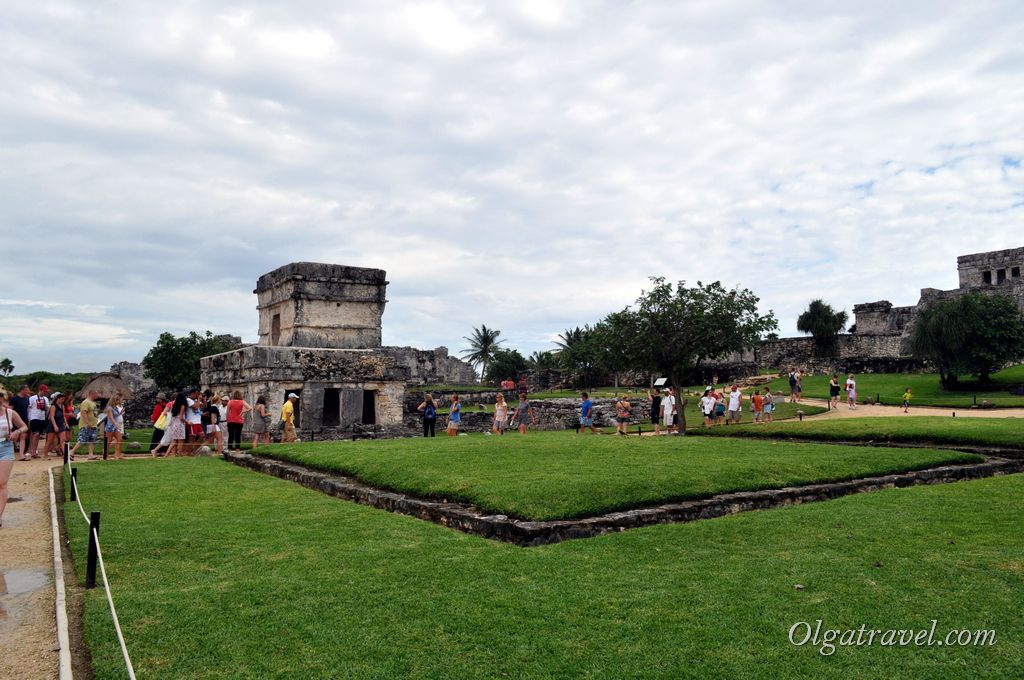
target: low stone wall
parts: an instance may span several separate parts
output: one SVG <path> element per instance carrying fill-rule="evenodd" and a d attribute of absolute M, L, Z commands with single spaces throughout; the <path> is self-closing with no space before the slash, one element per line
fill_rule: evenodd
<path fill-rule="evenodd" d="M 248 454 L 227 452 L 225 459 L 238 465 L 297 483 L 328 495 L 438 523 L 457 530 L 526 547 L 548 544 L 657 524 L 687 522 L 744 512 L 833 499 L 852 494 L 913 485 L 944 483 L 1021 472 L 1024 468 L 1024 461 L 999 460 L 976 464 L 950 465 L 923 470 L 840 482 L 723 494 L 707 499 L 671 503 L 573 520 L 537 521 L 518 520 L 501 514 L 493 515 L 485 514 L 468 504 L 420 498 L 363 484 L 353 479 L 321 472 L 302 466 Z"/>
<path fill-rule="evenodd" d="M 908 356 L 901 335 L 842 334 L 838 339 L 838 355 L 834 357 L 817 357 L 812 337 L 783 338 L 765 342 L 754 352 L 756 364 L 763 368 L 775 368 L 785 372 L 794 367 L 813 373 L 833 373 L 919 372 L 927 369 L 925 364 Z"/>

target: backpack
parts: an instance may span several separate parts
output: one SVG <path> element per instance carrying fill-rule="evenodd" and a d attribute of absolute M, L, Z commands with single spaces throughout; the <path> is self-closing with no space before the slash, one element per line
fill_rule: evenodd
<path fill-rule="evenodd" d="M 433 402 L 426 404 L 424 411 L 424 419 L 432 419 L 436 417 L 436 411 Z"/>
<path fill-rule="evenodd" d="M 791 386 L 796 384 L 797 381 L 795 372 L 791 372 L 789 375 L 789 383 Z"/>

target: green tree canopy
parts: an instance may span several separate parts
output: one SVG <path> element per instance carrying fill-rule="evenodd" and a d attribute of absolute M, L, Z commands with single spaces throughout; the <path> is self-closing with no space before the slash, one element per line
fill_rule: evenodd
<path fill-rule="evenodd" d="M 528 362 L 517 349 L 498 349 L 494 353 L 487 367 L 487 372 L 484 378 L 487 383 L 497 383 L 506 378 L 518 379 L 518 374 L 528 369 Z"/>
<path fill-rule="evenodd" d="M 0 372 L 6 376 L 10 376 L 14 372 L 15 367 L 11 360 L 5 357 L 6 358 L 0 359 Z"/>
<path fill-rule="evenodd" d="M 1012 297 L 1005 295 L 988 295 L 968 293 L 949 300 L 938 301 L 918 313 L 911 336 L 911 351 L 916 358 L 930 362 L 940 374 L 940 382 L 945 389 L 955 389 L 960 375 L 969 374 L 978 377 L 983 383 L 989 381 L 991 373 L 1001 368 L 1004 364 L 1024 358 L 1024 316 Z"/>
<path fill-rule="evenodd" d="M 482 323 L 479 328 L 474 328 L 472 335 L 462 338 L 469 343 L 469 347 L 461 352 L 464 358 L 472 365 L 480 368 L 481 376 L 486 376 L 488 364 L 503 341 L 499 340 L 500 330 L 491 329 Z"/>
<path fill-rule="evenodd" d="M 536 371 L 554 369 L 559 366 L 556 354 L 550 351 L 534 351 L 527 359 L 528 369 Z"/>
<path fill-rule="evenodd" d="M 848 318 L 846 311 L 836 311 L 831 306 L 820 299 L 814 299 L 808 307 L 797 319 L 797 331 L 813 335 L 816 352 L 819 356 L 826 357 L 835 356 L 838 351 L 838 335 L 845 328 Z"/>
<path fill-rule="evenodd" d="M 168 332 L 162 333 L 155 344 L 144 357 L 143 362 L 146 376 L 152 379 L 161 387 L 178 389 L 193 385 L 198 386 L 200 378 L 200 365 L 199 361 L 202 357 L 235 349 L 237 345 L 220 336 L 214 336 L 209 330 L 202 335 L 192 330 L 186 335 L 177 337 Z"/>

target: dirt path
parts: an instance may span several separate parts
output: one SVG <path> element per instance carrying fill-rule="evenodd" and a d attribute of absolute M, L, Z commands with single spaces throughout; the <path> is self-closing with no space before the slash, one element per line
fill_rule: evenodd
<path fill-rule="evenodd" d="M 6 680 L 52 678 L 57 676 L 58 652 L 55 627 L 52 542 L 47 467 L 59 466 L 59 460 L 16 461 L 9 483 L 10 501 L 3 515 L 3 526 L 0 530 L 0 650 L 0 677 Z"/>
<path fill-rule="evenodd" d="M 1013 417 L 1024 418 L 1024 408 L 1013 408 L 985 409 L 965 407 L 919 407 L 911 406 L 908 413 L 904 413 L 902 407 L 898 406 L 858 404 L 856 409 L 849 409 L 845 403 L 841 402 L 838 410 L 805 417 L 811 419 L 861 417 L 899 417 L 928 416 L 951 416 L 955 411 L 956 417 L 1005 418 Z M 801 402 L 812 406 L 827 407 L 827 400 L 807 398 Z"/>

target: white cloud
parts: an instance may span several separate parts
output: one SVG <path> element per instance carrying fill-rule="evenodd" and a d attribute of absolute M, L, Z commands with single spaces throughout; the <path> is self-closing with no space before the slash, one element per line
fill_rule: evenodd
<path fill-rule="evenodd" d="M 775 5 L 738 1 L 707 3 L 532 2 L 484 5 L 464 0 L 346 5 L 319 1 L 97 6 L 93 3 L 10 1 L 0 8 L 0 220 L 6 240 L 8 286 L 0 313 L 19 319 L 16 333 L 0 323 L 2 351 L 23 368 L 103 368 L 117 359 L 138 359 L 161 330 L 233 332 L 252 340 L 257 322 L 252 287 L 258 275 L 291 260 L 323 260 L 386 268 L 392 283 L 384 333 L 387 343 L 458 347 L 473 324 L 495 326 L 527 352 L 547 347 L 550 336 L 632 302 L 650 275 L 751 286 L 779 315 L 787 335 L 808 299 L 822 295 L 841 308 L 880 297 L 911 304 L 922 286 L 953 287 L 956 254 L 1023 245 L 1018 226 L 1024 210 L 1024 92 L 1022 88 L 1024 11 L 1018 3 L 860 5 L 835 12 L 818 3 Z M 66 336 L 84 351 L 63 349 Z"/>

